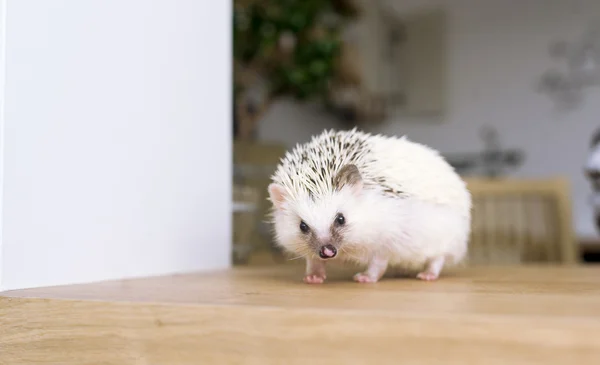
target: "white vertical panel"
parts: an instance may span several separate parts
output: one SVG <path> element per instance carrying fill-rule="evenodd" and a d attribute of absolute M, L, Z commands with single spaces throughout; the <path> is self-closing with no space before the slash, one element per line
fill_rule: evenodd
<path fill-rule="evenodd" d="M 0 0 L 0 291 L 4 289 L 3 282 L 3 272 L 4 268 L 3 261 L 3 241 L 4 223 L 3 216 L 4 168 L 4 100 L 5 78 L 5 35 L 6 13 L 6 0 Z"/>
<path fill-rule="evenodd" d="M 5 289 L 62 284 L 223 268 L 230 264 L 231 170 L 230 71 L 231 5 L 229 1 L 167 0 L 8 0 L 7 12 L 4 174 L 3 276 Z"/>

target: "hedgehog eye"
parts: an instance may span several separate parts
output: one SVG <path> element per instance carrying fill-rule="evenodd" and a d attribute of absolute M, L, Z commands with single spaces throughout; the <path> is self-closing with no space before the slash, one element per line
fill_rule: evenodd
<path fill-rule="evenodd" d="M 309 226 L 303 221 L 301 221 L 299 226 L 300 230 L 304 233 L 307 233 L 309 230 Z"/>
<path fill-rule="evenodd" d="M 336 224 L 340 225 L 344 225 L 346 221 L 344 215 L 340 213 L 338 213 L 335 219 Z"/>

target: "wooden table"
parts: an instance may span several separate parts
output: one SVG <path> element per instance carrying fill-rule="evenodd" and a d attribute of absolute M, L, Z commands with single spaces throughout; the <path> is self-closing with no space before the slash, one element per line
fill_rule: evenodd
<path fill-rule="evenodd" d="M 376 284 L 357 284 L 350 280 L 350 272 L 333 271 L 325 285 L 310 286 L 301 282 L 302 268 L 298 266 L 237 269 L 220 273 L 187 275 L 9 292 L 0 297 L 0 365 L 38 364 L 124 365 L 133 364 L 172 365 L 237 364 L 466 364 L 600 364 L 600 267 L 488 267 L 463 269 L 446 275 L 436 282 L 424 282 L 412 279 L 386 279 Z"/>

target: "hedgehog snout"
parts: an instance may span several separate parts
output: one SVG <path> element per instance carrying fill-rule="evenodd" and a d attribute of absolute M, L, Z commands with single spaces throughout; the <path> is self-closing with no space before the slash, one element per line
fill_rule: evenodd
<path fill-rule="evenodd" d="M 329 259 L 334 258 L 337 254 L 337 250 L 334 246 L 330 244 L 322 245 L 319 251 L 319 256 L 323 259 Z"/>

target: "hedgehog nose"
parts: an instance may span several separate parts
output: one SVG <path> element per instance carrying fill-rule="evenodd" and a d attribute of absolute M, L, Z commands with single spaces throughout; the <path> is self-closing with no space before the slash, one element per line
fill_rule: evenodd
<path fill-rule="evenodd" d="M 333 258 L 337 255 L 337 250 L 333 245 L 329 244 L 320 247 L 319 255 L 322 259 L 326 259 Z"/>

